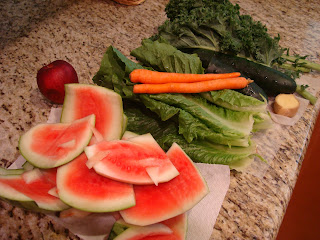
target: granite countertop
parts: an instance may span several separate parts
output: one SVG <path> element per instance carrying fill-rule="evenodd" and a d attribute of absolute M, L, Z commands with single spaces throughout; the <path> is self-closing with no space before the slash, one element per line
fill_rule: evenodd
<path fill-rule="evenodd" d="M 9 1 L 0 2 L 0 117 L 0 149 L 1 155 L 0 166 L 7 167 L 18 157 L 19 153 L 17 148 L 19 136 L 37 123 L 46 122 L 51 106 L 38 91 L 36 81 L 36 73 L 42 66 L 57 59 L 65 59 L 74 66 L 82 83 L 91 83 L 91 79 L 98 69 L 104 52 L 108 46 L 113 45 L 128 57 L 130 51 L 140 45 L 142 39 L 152 35 L 166 18 L 164 8 L 168 0 L 146 1 L 142 4 L 135 6 L 125 6 L 109 0 L 85 0 L 81 1 L 43 0 L 29 1 L 25 0 Z M 300 169 L 303 158 L 319 108 L 319 103 L 315 106 L 309 105 L 304 115 L 294 126 L 280 126 L 265 134 L 265 138 L 274 139 L 274 150 L 267 166 L 261 170 L 243 173 L 231 172 L 231 183 L 212 233 L 212 239 L 275 239 Z M 280 33 L 281 37 L 280 44 L 284 47 L 288 47 L 292 53 L 307 55 L 316 62 L 320 62 L 320 6 L 317 0 L 272 0 L 267 2 L 260 0 L 231 0 L 240 5 L 242 13 L 253 15 L 254 19 L 262 21 L 273 35 Z M 78 239 L 72 233 L 61 227 L 44 215 L 30 212 L 0 201 L 0 239 Z M 320 89 L 319 74 L 311 73 L 299 81 L 309 83 L 311 91 L 319 95 Z"/>

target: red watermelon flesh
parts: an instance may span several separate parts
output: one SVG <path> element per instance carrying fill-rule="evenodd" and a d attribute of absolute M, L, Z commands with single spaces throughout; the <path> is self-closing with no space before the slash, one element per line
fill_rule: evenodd
<path fill-rule="evenodd" d="M 121 216 L 127 223 L 136 225 L 143 226 L 163 221 L 181 214 L 192 208 L 194 206 L 208 193 L 208 188 L 203 178 L 192 161 L 183 151 L 178 145 L 174 143 L 167 153 L 168 156 L 180 174 L 169 182 L 161 183 L 157 186 L 153 185 L 135 185 L 134 188 L 136 200 L 136 206 L 120 211 Z"/>
<path fill-rule="evenodd" d="M 37 175 L 30 183 L 26 183 L 25 178 L 21 175 L 15 177 L 17 178 L 9 178 L 5 179 L 0 177 L 0 182 L 10 187 L 23 194 L 31 199 L 36 202 L 39 207 L 46 210 L 57 211 L 61 211 L 70 207 L 65 204 L 58 198 L 53 196 L 48 193 L 50 189 L 54 188 L 56 186 L 55 181 L 56 174 L 57 170 L 55 169 L 50 169 L 46 170 L 40 170 L 42 175 Z M 37 171 L 35 170 L 31 170 L 31 175 L 33 171 Z"/>
<path fill-rule="evenodd" d="M 109 140 L 120 139 L 122 134 L 123 116 L 122 99 L 120 95 L 109 89 L 95 85 L 83 84 L 65 84 L 65 90 L 66 94 L 62 111 L 61 122 L 71 122 L 77 119 L 80 119 L 89 115 L 94 114 L 96 117 L 95 129 L 102 135 L 105 140 Z"/>
<path fill-rule="evenodd" d="M 108 141 L 104 141 L 88 147 L 86 147 L 85 152 L 90 161 L 94 161 L 93 167 L 96 172 L 101 175 L 120 181 L 135 184 L 158 184 L 158 182 L 166 182 L 177 176 L 179 173 L 165 153 L 150 134 L 145 134 L 131 139 L 128 141 L 122 140 Z M 155 176 L 150 175 L 151 170 L 155 170 Z M 97 161 L 96 156 L 100 156 L 101 160 Z"/>
<path fill-rule="evenodd" d="M 84 211 L 95 212 L 112 212 L 131 207 L 136 204 L 132 185 L 115 181 L 97 174 L 93 169 L 88 169 L 86 165 L 88 159 L 84 153 L 71 162 L 58 168 L 57 179 L 57 187 L 59 196 L 64 202 L 73 207 Z"/>
<path fill-rule="evenodd" d="M 40 124 L 32 128 L 28 131 L 20 138 L 19 145 L 20 152 L 28 162 L 40 168 L 51 168 L 59 166 L 70 161 L 80 154 L 88 144 L 92 135 L 92 127 L 94 126 L 95 118 L 94 114 L 70 123 Z"/>

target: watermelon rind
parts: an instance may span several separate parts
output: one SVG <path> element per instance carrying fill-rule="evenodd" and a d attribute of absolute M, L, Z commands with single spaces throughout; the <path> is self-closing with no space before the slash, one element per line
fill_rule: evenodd
<path fill-rule="evenodd" d="M 171 239 L 180 240 L 184 240 L 186 239 L 187 229 L 187 213 L 183 213 L 183 214 L 177 216 L 166 220 L 159 223 L 165 225 L 171 229 L 172 233 L 169 238 Z M 130 224 L 126 222 L 121 218 L 114 223 L 114 224 L 109 234 L 108 239 L 108 240 L 112 240 L 116 239 L 116 237 L 120 235 L 126 230 L 129 228 L 135 227 L 136 228 L 140 228 L 142 232 L 145 227 L 143 226 L 138 226 Z M 164 239 L 168 238 L 168 236 L 166 238 L 162 238 L 160 239 Z M 154 238 L 157 239 L 159 238 Z"/>
<path fill-rule="evenodd" d="M 167 154 L 170 159 L 179 172 L 180 173 L 177 177 L 166 183 L 161 183 L 157 186 L 151 185 L 135 185 L 134 188 L 136 200 L 136 204 L 134 207 L 120 211 L 122 218 L 128 223 L 140 226 L 144 226 L 163 221 L 181 214 L 191 209 L 207 195 L 209 191 L 208 187 L 203 177 L 190 158 L 185 153 L 178 144 L 174 143 L 168 151 Z"/>
<path fill-rule="evenodd" d="M 123 115 L 122 130 L 121 135 L 121 139 L 126 130 L 128 122 L 128 118 L 124 113 Z"/>
<path fill-rule="evenodd" d="M 142 227 L 138 226 L 131 226 L 129 227 L 113 239 L 114 240 L 127 240 L 142 239 L 145 237 L 149 236 L 164 235 L 168 235 L 172 233 L 171 229 L 165 225 L 160 223 L 155 223 L 157 224 L 154 224 Z"/>
<path fill-rule="evenodd" d="M 3 198 L 16 201 L 33 201 L 33 200 L 24 194 L 5 184 L 1 182 L 1 179 L 7 179 L 16 180 L 21 179 L 21 175 L 2 175 L 4 176 L 0 176 L 0 196 Z"/>
<path fill-rule="evenodd" d="M 135 205 L 135 199 L 132 185 L 115 181 L 98 175 L 93 169 L 88 169 L 85 164 L 86 159 L 85 154 L 81 154 L 78 158 L 71 162 L 58 168 L 57 173 L 57 183 L 58 195 L 63 202 L 72 207 L 83 211 L 92 212 L 113 212 L 129 208 Z M 102 186 L 103 183 L 97 183 L 95 179 L 91 181 L 91 176 L 97 176 L 110 184 L 116 184 L 118 189 L 113 188 L 112 197 L 108 196 L 100 197 L 103 193 L 101 189 L 104 187 L 108 187 L 108 185 Z M 73 174 L 77 174 L 81 175 L 82 187 L 86 187 L 80 191 L 90 192 L 94 195 L 78 193 L 79 187 L 77 182 L 72 182 L 71 186 L 67 184 Z M 83 177 L 79 172 L 77 164 L 81 164 L 86 171 Z M 85 161 L 82 160 L 85 156 Z"/>
<path fill-rule="evenodd" d="M 91 115 L 75 121 L 71 123 L 65 123 L 39 124 L 32 128 L 20 137 L 19 144 L 19 149 L 21 154 L 30 164 L 39 168 L 43 168 L 45 169 L 57 167 L 67 163 L 71 161 L 83 152 L 84 148 L 88 145 L 92 136 L 92 130 L 91 130 L 95 123 L 95 115 Z M 34 134 L 40 131 L 44 128 L 52 127 L 52 132 L 56 128 L 64 127 L 65 128 L 69 128 L 83 122 L 88 122 L 85 128 L 80 130 L 82 134 L 76 142 L 76 147 L 71 149 L 66 155 L 58 159 L 54 156 L 48 156 L 47 154 L 43 154 L 39 153 L 32 149 L 32 143 L 38 139 L 34 139 Z M 58 148 L 60 146 L 55 146 L 56 142 L 62 135 L 63 138 L 63 131 L 61 134 L 51 141 L 47 141 L 42 144 L 47 147 L 45 148 L 52 147 Z"/>
<path fill-rule="evenodd" d="M 60 122 L 67 123 L 86 116 L 90 114 L 96 114 L 96 128 L 101 133 L 105 140 L 111 140 L 120 139 L 123 133 L 124 116 L 122 99 L 119 94 L 109 89 L 95 85 L 89 84 L 65 84 L 65 95 Z"/>
<path fill-rule="evenodd" d="M 8 169 L 0 167 L 0 175 L 16 175 L 21 174 L 26 170 L 24 169 Z"/>
<path fill-rule="evenodd" d="M 161 222 L 173 230 L 173 234 L 176 238 L 180 240 L 184 240 L 186 239 L 187 231 L 188 220 L 187 216 L 187 212 Z"/>
<path fill-rule="evenodd" d="M 108 239 L 109 240 L 114 240 L 117 236 L 121 234 L 132 225 L 130 225 L 125 222 L 121 219 L 120 219 L 116 221 L 112 227 L 112 228 L 109 234 Z"/>
<path fill-rule="evenodd" d="M 0 196 L 3 198 L 20 207 L 39 212 L 40 210 L 57 211 L 61 211 L 70 208 L 70 207 L 62 202 L 59 198 L 55 197 L 39 197 L 39 193 L 45 191 L 42 184 L 38 189 L 33 186 L 29 185 L 38 180 L 42 179 L 45 173 L 42 173 L 40 169 L 37 168 L 30 171 L 27 171 L 21 174 L 17 175 L 12 175 L 0 176 Z M 22 190 L 17 189 L 3 181 L 8 181 L 12 182 L 17 181 L 23 181 L 17 185 L 22 186 Z M 38 195 L 35 199 L 32 194 L 30 196 L 30 189 L 34 189 L 36 195 Z M 53 184 L 50 179 L 45 178 L 46 184 L 49 182 Z M 24 183 L 26 185 L 20 185 Z M 26 193 L 23 191 L 26 190 Z"/>
<path fill-rule="evenodd" d="M 29 171 L 35 168 L 34 167 L 31 163 L 30 163 L 27 161 L 22 165 L 22 167 L 25 171 Z"/>
<path fill-rule="evenodd" d="M 139 136 L 139 135 L 133 132 L 129 131 L 125 131 L 122 137 L 122 140 L 127 140 L 131 138 Z"/>
<path fill-rule="evenodd" d="M 36 212 L 47 213 L 64 210 L 69 208 L 70 207 L 63 203 L 57 198 L 56 201 L 52 204 L 38 203 L 34 201 L 29 197 L 24 194 L 5 184 L 1 183 L 1 180 L 0 181 L 0 197 L 4 200 L 15 206 Z M 5 176 L 1 176 L 0 179 L 16 179 L 21 179 L 21 175 L 9 175 Z"/>
<path fill-rule="evenodd" d="M 35 201 L 39 208 L 45 210 L 53 211 L 57 211 L 57 212 L 65 210 L 70 208 L 70 206 L 61 201 L 58 197 L 55 201 L 49 203 L 43 202 L 41 202 Z"/>

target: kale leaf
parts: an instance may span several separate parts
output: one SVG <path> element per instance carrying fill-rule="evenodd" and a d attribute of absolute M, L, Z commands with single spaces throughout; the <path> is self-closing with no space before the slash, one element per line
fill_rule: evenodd
<path fill-rule="evenodd" d="M 207 49 L 245 57 L 270 66 L 282 55 L 285 50 L 279 46 L 280 36 L 272 37 L 268 34 L 267 29 L 261 22 L 253 20 L 250 15 L 240 15 L 240 8 L 238 4 L 233 5 L 229 0 L 171 0 L 165 8 L 168 19 L 164 24 L 159 27 L 158 34 L 152 37 L 153 40 L 163 37 L 172 45 L 183 51 L 192 51 L 195 49 Z"/>

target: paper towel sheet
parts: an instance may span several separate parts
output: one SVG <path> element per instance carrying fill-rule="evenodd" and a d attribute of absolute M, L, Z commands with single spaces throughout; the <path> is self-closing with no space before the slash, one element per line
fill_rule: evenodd
<path fill-rule="evenodd" d="M 209 188 L 210 192 L 206 197 L 193 208 L 188 212 L 188 225 L 187 240 L 209 240 L 213 230 L 214 225 L 218 216 L 221 206 L 230 184 L 230 170 L 228 166 L 222 165 L 213 165 L 209 164 L 197 163 L 196 165 L 205 179 Z"/>

